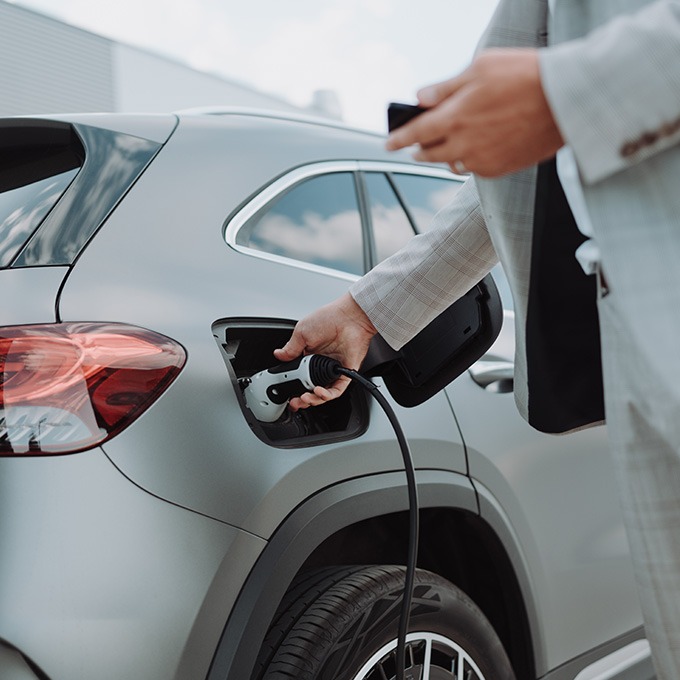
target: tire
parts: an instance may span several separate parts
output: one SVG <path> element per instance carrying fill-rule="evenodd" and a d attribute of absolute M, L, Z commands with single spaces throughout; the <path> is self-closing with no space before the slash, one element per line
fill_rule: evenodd
<path fill-rule="evenodd" d="M 265 639 L 252 680 L 383 680 L 395 677 L 396 641 L 405 570 L 398 566 L 340 567 L 304 574 L 292 585 L 282 603 Z M 404 676 L 415 680 L 424 677 L 423 667 L 428 666 L 430 680 L 514 680 L 515 676 L 506 653 L 493 628 L 476 605 L 457 587 L 435 574 L 419 569 L 416 574 L 406 655 L 412 673 Z"/>

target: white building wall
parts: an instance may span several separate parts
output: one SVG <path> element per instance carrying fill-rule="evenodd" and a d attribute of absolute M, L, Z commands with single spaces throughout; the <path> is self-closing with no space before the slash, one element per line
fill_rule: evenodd
<path fill-rule="evenodd" d="M 300 112 L 299 108 L 280 99 L 210 74 L 200 72 L 182 64 L 149 52 L 115 42 L 112 47 L 113 79 L 116 110 L 127 112 L 168 112 L 192 107 L 233 105 Z"/>
<path fill-rule="evenodd" d="M 112 75 L 111 41 L 23 8 L 0 1 L 0 115 L 13 115 L 36 113 L 110 111 L 115 106 Z"/>
<path fill-rule="evenodd" d="M 22 7 L 0 0 L 0 116 L 101 111 L 112 112 L 166 112 L 202 106 L 242 106 L 300 112 L 299 108 L 279 98 L 217 76 L 197 71 L 180 63 L 143 50 L 121 44 Z"/>

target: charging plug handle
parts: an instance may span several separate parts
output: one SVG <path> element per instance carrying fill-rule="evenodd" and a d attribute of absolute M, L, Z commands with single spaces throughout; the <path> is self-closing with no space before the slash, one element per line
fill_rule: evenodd
<path fill-rule="evenodd" d="M 310 360 L 309 371 L 311 381 L 316 386 L 327 386 L 336 381 L 341 374 L 339 370 L 343 367 L 339 362 L 329 357 L 321 355 L 312 355 Z"/>
<path fill-rule="evenodd" d="M 335 360 L 321 355 L 308 355 L 289 362 L 281 364 L 253 375 L 247 384 L 243 383 L 243 391 L 248 407 L 260 422 L 273 422 L 282 416 L 289 400 L 313 389 L 317 386 L 326 386 L 334 382 L 340 375 L 341 364 Z"/>

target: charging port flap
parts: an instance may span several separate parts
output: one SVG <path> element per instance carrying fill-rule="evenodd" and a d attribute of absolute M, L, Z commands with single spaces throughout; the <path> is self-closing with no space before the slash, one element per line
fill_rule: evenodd
<path fill-rule="evenodd" d="M 503 320 L 502 305 L 498 291 L 491 275 L 487 276 L 443 312 L 399 351 L 392 350 L 380 336 L 374 337 L 361 370 L 362 374 L 370 376 L 382 375 L 388 391 L 398 404 L 408 407 L 417 406 L 434 395 L 463 373 L 489 349 L 500 332 Z"/>

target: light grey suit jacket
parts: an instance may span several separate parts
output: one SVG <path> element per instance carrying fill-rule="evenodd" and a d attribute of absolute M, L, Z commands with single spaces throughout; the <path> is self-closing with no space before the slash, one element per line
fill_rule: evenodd
<path fill-rule="evenodd" d="M 680 311 L 680 0 L 555 0 L 550 12 L 546 0 L 501 0 L 479 47 L 539 47 L 543 87 L 566 143 L 572 148 L 580 171 L 587 206 L 602 252 L 603 264 L 611 289 L 620 296 L 632 333 L 645 334 L 644 314 L 663 314 L 663 310 L 649 308 L 650 291 L 668 291 L 664 307 Z M 500 258 L 508 277 L 515 304 L 516 326 L 515 398 L 522 416 L 528 417 L 526 330 L 536 178 L 536 167 L 497 179 L 470 178 L 454 199 L 436 218 L 435 229 L 414 239 L 410 244 L 353 285 L 351 293 L 387 341 L 396 349 L 403 345 L 424 326 L 485 275 Z M 672 322 L 664 336 L 643 344 L 651 354 L 668 352 L 680 332 L 680 324 Z"/>

